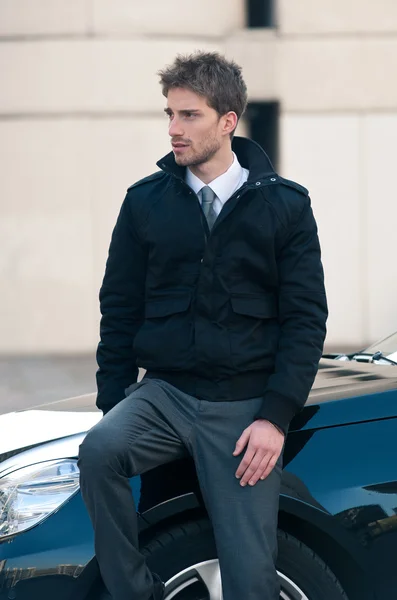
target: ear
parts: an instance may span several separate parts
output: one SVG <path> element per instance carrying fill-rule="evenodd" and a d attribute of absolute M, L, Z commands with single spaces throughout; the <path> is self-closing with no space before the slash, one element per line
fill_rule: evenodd
<path fill-rule="evenodd" d="M 237 114 L 233 111 L 230 111 L 221 117 L 222 121 L 222 132 L 223 134 L 228 136 L 236 129 L 238 120 Z"/>

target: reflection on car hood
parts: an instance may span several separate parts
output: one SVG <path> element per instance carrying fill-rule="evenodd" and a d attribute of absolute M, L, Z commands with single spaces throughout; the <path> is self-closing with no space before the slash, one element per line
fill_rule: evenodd
<path fill-rule="evenodd" d="M 321 359 L 318 372 L 309 397 L 308 404 L 315 404 L 322 402 L 330 401 L 363 395 L 379 393 L 384 391 L 393 390 L 397 390 L 397 367 L 389 364 L 383 365 L 353 361 L 344 361 L 329 359 Z"/>
<path fill-rule="evenodd" d="M 397 367 L 390 365 L 380 365 L 328 359 L 322 359 L 319 366 L 319 370 L 308 400 L 303 410 L 295 416 L 290 425 L 289 431 L 308 429 L 312 430 L 356 423 L 397 417 Z"/>
<path fill-rule="evenodd" d="M 75 434 L 87 431 L 97 423 L 101 417 L 101 412 L 61 412 L 49 410 L 29 410 L 25 411 L 15 412 L 0 415 L 0 455 L 11 452 L 18 449 L 30 447 L 47 441 L 61 438 Z"/>

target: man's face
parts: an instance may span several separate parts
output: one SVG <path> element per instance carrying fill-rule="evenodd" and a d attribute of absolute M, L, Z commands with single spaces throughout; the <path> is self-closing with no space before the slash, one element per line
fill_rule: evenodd
<path fill-rule="evenodd" d="M 181 166 L 195 166 L 209 161 L 220 149 L 226 137 L 222 130 L 222 119 L 214 109 L 208 106 L 206 99 L 185 88 L 171 88 L 168 93 L 166 113 L 169 117 L 169 133 L 176 163 Z"/>

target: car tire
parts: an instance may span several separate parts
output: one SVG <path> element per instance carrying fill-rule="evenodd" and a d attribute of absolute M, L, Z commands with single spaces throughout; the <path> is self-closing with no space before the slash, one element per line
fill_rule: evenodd
<path fill-rule="evenodd" d="M 216 547 L 209 519 L 201 518 L 171 526 L 155 533 L 153 537 L 142 545 L 141 550 L 147 561 L 149 568 L 160 575 L 167 585 L 165 598 L 176 600 L 208 600 L 209 594 L 201 578 L 196 576 L 203 567 L 219 570 Z M 347 600 L 347 597 L 336 577 L 319 556 L 304 544 L 288 533 L 279 530 L 278 536 L 279 552 L 277 567 L 280 576 L 282 591 L 280 598 L 287 600 Z"/>
<path fill-rule="evenodd" d="M 348 600 L 347 596 L 338 580 L 332 571 L 320 557 L 306 545 L 293 536 L 283 531 L 278 531 L 278 552 L 277 569 L 279 573 L 289 579 L 307 596 L 308 600 Z"/>

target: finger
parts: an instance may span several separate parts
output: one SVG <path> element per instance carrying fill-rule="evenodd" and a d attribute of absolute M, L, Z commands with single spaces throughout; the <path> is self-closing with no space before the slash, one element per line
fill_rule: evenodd
<path fill-rule="evenodd" d="M 255 471 L 249 479 L 248 484 L 251 486 L 255 485 L 261 477 L 265 471 L 268 466 L 270 461 L 272 458 L 273 454 L 268 452 L 263 456 L 262 460 Z"/>
<path fill-rule="evenodd" d="M 236 455 L 240 454 L 247 444 L 249 440 L 250 436 L 250 433 L 249 429 L 245 429 L 242 434 L 238 440 L 236 444 L 235 451 L 234 449 L 233 455 L 238 456 Z"/>
<path fill-rule="evenodd" d="M 266 477 L 268 477 L 274 468 L 278 459 L 276 454 L 274 457 L 272 457 L 267 466 L 263 472 L 260 478 L 262 480 L 266 479 Z"/>
<path fill-rule="evenodd" d="M 239 478 L 243 475 L 250 464 L 254 456 L 256 451 L 253 447 L 249 445 L 245 453 L 243 458 L 240 463 L 235 474 L 237 478 Z"/>
<path fill-rule="evenodd" d="M 265 451 L 261 449 L 255 453 L 253 458 L 247 467 L 241 479 L 241 485 L 244 486 L 249 482 L 252 477 L 256 472 L 263 459 Z"/>

